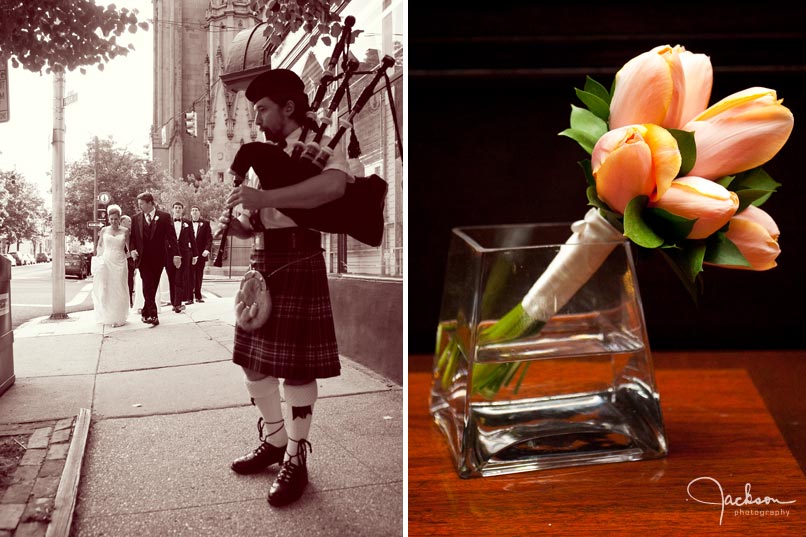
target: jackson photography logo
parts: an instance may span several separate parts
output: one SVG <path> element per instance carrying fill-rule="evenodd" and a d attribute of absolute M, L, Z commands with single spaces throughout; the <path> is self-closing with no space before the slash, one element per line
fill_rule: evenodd
<path fill-rule="evenodd" d="M 688 483 L 687 490 L 688 497 L 695 502 L 707 505 L 717 506 L 719 513 L 719 525 L 722 525 L 726 509 L 733 510 L 733 517 L 745 516 L 768 517 L 789 517 L 792 509 L 786 506 L 796 503 L 796 500 L 784 500 L 769 496 L 754 496 L 752 492 L 752 486 L 749 482 L 745 484 L 743 495 L 735 496 L 726 493 L 719 481 L 711 477 L 697 477 Z"/>

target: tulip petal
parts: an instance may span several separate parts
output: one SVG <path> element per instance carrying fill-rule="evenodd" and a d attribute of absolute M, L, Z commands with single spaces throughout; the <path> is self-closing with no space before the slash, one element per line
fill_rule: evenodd
<path fill-rule="evenodd" d="M 736 212 L 739 202 L 737 194 L 728 190 L 717 183 L 700 177 L 689 176 L 675 180 L 662 198 L 651 206 L 663 209 L 675 215 L 690 219 L 697 219 L 687 238 L 694 239 L 700 239 L 707 238 L 725 225 Z"/>
<path fill-rule="evenodd" d="M 729 111 L 734 108 L 740 107 L 745 104 L 750 104 L 755 101 L 764 100 L 769 104 L 771 100 L 775 101 L 777 99 L 775 91 L 767 88 L 759 87 L 753 87 L 735 93 L 715 103 L 701 113 L 694 119 L 697 121 L 706 121 L 711 120 Z"/>
<path fill-rule="evenodd" d="M 776 258 L 780 253 L 780 248 L 777 241 L 769 235 L 762 225 L 743 218 L 733 218 L 730 223 L 727 236 L 740 250 L 752 267 L 747 267 L 727 265 L 719 265 L 734 268 L 748 268 L 759 271 L 768 270 L 777 266 Z"/>
<path fill-rule="evenodd" d="M 661 198 L 668 189 L 680 170 L 682 159 L 678 146 L 677 141 L 671 133 L 665 129 L 656 125 L 647 124 L 644 137 L 651 150 L 655 189 L 650 195 L 650 202 Z"/>
<path fill-rule="evenodd" d="M 616 75 L 615 86 L 610 106 L 610 128 L 614 129 L 633 124 L 647 123 L 662 124 L 672 100 L 674 88 L 671 69 L 669 63 L 662 55 L 670 53 L 671 48 L 667 45 L 655 48 L 632 59 L 623 66 Z"/>
<path fill-rule="evenodd" d="M 676 46 L 664 56 L 669 65 L 670 73 L 672 80 L 673 93 L 666 115 L 660 124 L 662 127 L 673 128 L 681 126 L 680 119 L 685 102 L 685 77 L 679 51 L 682 47 Z"/>
<path fill-rule="evenodd" d="M 662 45 L 637 56 L 625 64 L 617 74 L 613 96 L 610 106 L 610 128 L 616 128 L 637 123 L 652 123 L 667 128 L 680 128 L 699 113 L 706 109 L 712 88 L 713 73 L 709 57 L 703 54 L 693 54 L 680 45 L 673 47 Z"/>
<path fill-rule="evenodd" d="M 709 56 L 702 54 L 696 54 L 686 51 L 680 51 L 679 58 L 683 68 L 685 83 L 685 95 L 676 126 L 684 125 L 689 121 L 707 108 L 711 93 L 713 81 L 713 71 Z M 676 125 L 668 125 L 672 128 Z"/>
<path fill-rule="evenodd" d="M 593 174 L 596 181 L 596 189 L 600 198 L 614 210 L 622 214 L 630 200 L 641 195 L 650 195 L 654 189 L 651 172 L 652 168 L 652 157 L 649 147 L 634 129 L 621 129 L 617 131 L 611 131 L 601 138 L 594 149 L 592 164 Z"/>
<path fill-rule="evenodd" d="M 737 173 L 760 166 L 769 161 L 783 146 L 790 136 L 794 122 L 793 114 L 777 100 L 775 91 L 762 88 L 750 88 L 726 98 L 712 106 L 686 125 L 683 130 L 694 131 L 697 150 L 697 160 L 690 174 L 713 179 Z"/>
<path fill-rule="evenodd" d="M 762 226 L 770 235 L 775 241 L 780 237 L 780 232 L 776 223 L 768 213 L 762 209 L 753 205 L 749 205 L 744 211 L 735 215 L 734 220 L 738 219 L 750 221 Z"/>

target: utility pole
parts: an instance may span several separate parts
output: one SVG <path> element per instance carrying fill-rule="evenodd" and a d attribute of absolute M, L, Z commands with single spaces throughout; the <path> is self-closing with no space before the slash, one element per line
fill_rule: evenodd
<path fill-rule="evenodd" d="M 51 319 L 63 319 L 67 318 L 65 302 L 65 219 L 64 194 L 64 137 L 65 133 L 64 110 L 65 72 L 54 72 L 53 103 L 52 168 L 53 252 L 52 259 L 52 310 Z"/>
<path fill-rule="evenodd" d="M 98 156 L 98 137 L 95 135 L 94 142 L 94 166 L 93 170 L 94 178 L 94 186 L 92 206 L 92 221 L 97 221 L 98 217 L 98 201 L 97 178 Z M 98 229 L 97 227 L 93 227 L 93 255 L 97 255 Z"/>

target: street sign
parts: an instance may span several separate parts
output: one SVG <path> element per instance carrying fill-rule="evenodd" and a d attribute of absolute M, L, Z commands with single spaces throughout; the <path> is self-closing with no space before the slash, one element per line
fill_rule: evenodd
<path fill-rule="evenodd" d="M 10 115 L 8 73 L 8 59 L 4 59 L 6 61 L 0 60 L 0 123 L 9 121 Z"/>
<path fill-rule="evenodd" d="M 98 201 L 103 204 L 108 204 L 111 202 L 112 198 L 109 192 L 100 192 L 98 195 Z"/>
<path fill-rule="evenodd" d="M 90 228 L 101 228 L 105 226 L 104 222 L 96 221 L 88 221 L 86 225 Z"/>
<path fill-rule="evenodd" d="M 67 106 L 77 101 L 77 93 L 73 92 L 71 92 L 64 98 L 63 99 L 63 106 Z"/>

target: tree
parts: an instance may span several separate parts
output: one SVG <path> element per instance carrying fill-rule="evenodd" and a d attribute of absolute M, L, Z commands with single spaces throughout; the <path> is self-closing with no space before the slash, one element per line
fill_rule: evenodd
<path fill-rule="evenodd" d="M 343 0 L 252 0 L 250 7 L 267 22 L 263 35 L 268 39 L 269 44 L 275 47 L 279 46 L 289 33 L 296 32 L 302 29 L 305 33 L 310 34 L 310 46 L 314 46 L 319 38 L 325 45 L 330 46 L 331 37 L 337 39 L 340 35 L 344 27 L 341 22 L 341 17 L 336 11 L 341 5 Z M 353 43 L 360 30 L 353 30 L 349 42 Z"/>
<path fill-rule="evenodd" d="M 186 217 L 190 215 L 190 207 L 194 205 L 199 207 L 202 217 L 215 222 L 225 209 L 225 200 L 232 189 L 232 185 L 212 177 L 208 170 L 199 179 L 189 176 L 183 180 L 172 179 L 164 181 L 160 190 L 153 192 L 155 198 L 162 209 L 169 211 L 174 202 L 179 201 L 184 204 Z"/>
<path fill-rule="evenodd" d="M 10 200 L 8 189 L 6 186 L 7 177 L 5 176 L 6 172 L 0 172 L 0 186 L 3 188 L 0 188 L 0 229 L 2 229 L 3 224 L 8 215 L 7 207 Z"/>
<path fill-rule="evenodd" d="M 117 43 L 117 38 L 127 32 L 134 33 L 140 28 L 148 30 L 148 23 L 138 21 L 137 10 L 130 10 L 124 7 L 118 10 L 113 3 L 105 8 L 97 5 L 91 0 L 4 0 L 0 10 L 0 56 L 11 56 L 11 65 L 16 68 L 20 65 L 33 72 L 41 72 L 44 67 L 49 72 L 80 67 L 81 73 L 85 72 L 82 66 L 98 64 L 98 70 L 103 70 L 105 63 L 120 55 L 126 55 L 133 45 L 124 46 Z"/>
<path fill-rule="evenodd" d="M 95 182 L 97 173 L 97 192 L 108 192 L 111 196 L 111 202 L 120 205 L 124 213 L 131 215 L 137 211 L 136 196 L 141 192 L 161 189 L 165 176 L 149 159 L 135 155 L 126 149 L 116 146 L 114 139 L 110 138 L 97 140 L 97 149 L 94 141 L 89 142 L 85 152 L 80 160 L 70 164 L 67 169 L 65 185 L 65 232 L 82 240 L 92 237 L 92 230 L 87 227 L 87 222 L 95 219 L 94 211 L 97 206 L 97 200 L 93 199 Z"/>
<path fill-rule="evenodd" d="M 2 219 L 0 226 L 0 238 L 10 243 L 16 243 L 25 239 L 31 240 L 42 235 L 47 223 L 48 216 L 44 206 L 44 201 L 35 185 L 18 172 L 12 172 L 0 171 L 0 191 L 7 194 L 0 199 L 0 215 Z"/>

